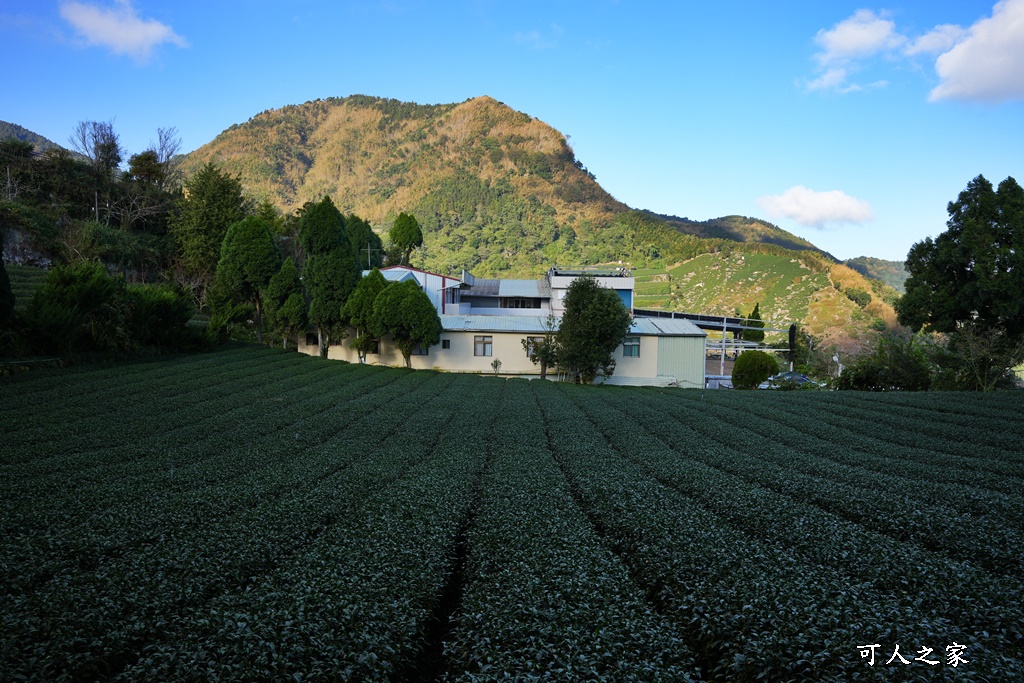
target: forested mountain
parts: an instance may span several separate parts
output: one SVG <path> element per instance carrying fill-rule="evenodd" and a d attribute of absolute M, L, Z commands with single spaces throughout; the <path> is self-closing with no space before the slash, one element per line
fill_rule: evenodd
<path fill-rule="evenodd" d="M 843 262 L 848 266 L 865 276 L 879 280 L 894 289 L 901 294 L 904 293 L 904 284 L 909 275 L 905 267 L 905 263 L 901 261 L 891 261 L 865 256 L 861 256 Z"/>
<path fill-rule="evenodd" d="M 40 135 L 17 124 L 4 121 L 0 121 L 0 140 L 5 140 L 9 138 L 14 138 L 32 144 L 35 152 L 44 152 L 54 149 L 64 149 L 64 147 Z"/>
<path fill-rule="evenodd" d="M 816 310 L 800 297 L 843 302 L 818 327 L 847 328 L 854 337 L 892 322 L 891 308 L 872 284 L 853 271 L 844 271 L 844 285 L 831 276 L 836 260 L 805 240 L 760 219 L 732 216 L 702 222 L 634 210 L 609 195 L 575 155 L 562 134 L 539 120 L 485 96 L 456 104 L 422 105 L 360 95 L 314 101 L 266 111 L 230 128 L 187 156 L 182 167 L 187 175 L 211 161 L 231 175 L 238 175 L 246 191 L 258 200 L 267 199 L 287 214 L 328 194 L 343 214 L 355 213 L 383 233 L 401 211 L 413 213 L 423 227 L 424 243 L 414 256 L 415 265 L 439 272 L 457 274 L 463 267 L 483 276 L 535 277 L 554 264 L 623 263 L 664 272 L 664 284 L 651 283 L 648 305 L 676 308 L 705 304 L 732 314 L 762 293 L 761 309 L 803 320 Z M 767 267 L 748 273 L 742 282 L 733 279 L 720 295 L 707 299 L 690 295 L 729 267 L 729 258 L 755 254 L 766 258 L 755 261 Z M 858 292 L 875 291 L 873 312 L 863 313 L 864 303 L 839 293 L 845 288 Z M 670 274 L 686 270 L 687 291 L 678 292 Z M 783 283 L 764 279 L 799 268 Z M 675 269 L 692 261 L 692 268 Z"/>

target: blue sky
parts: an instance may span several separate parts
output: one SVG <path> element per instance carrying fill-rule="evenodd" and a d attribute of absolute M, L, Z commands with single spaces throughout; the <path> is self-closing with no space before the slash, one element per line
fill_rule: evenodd
<path fill-rule="evenodd" d="M 1024 181 L 1024 0 L 887 0 L 883 2 L 576 2 L 423 1 L 227 0 L 156 2 L 145 0 L 3 0 L 0 4 L 0 40 L 8 57 L 0 115 L 64 145 L 79 120 L 112 120 L 129 154 L 145 150 L 159 127 L 176 126 L 187 152 L 263 110 L 319 98 L 360 93 L 423 103 L 455 102 L 486 94 L 559 128 L 606 191 L 631 206 L 701 220 L 731 214 L 763 217 L 843 258 L 866 255 L 902 260 L 912 243 L 945 230 L 946 206 L 979 173 L 996 183 L 1009 175 Z"/>

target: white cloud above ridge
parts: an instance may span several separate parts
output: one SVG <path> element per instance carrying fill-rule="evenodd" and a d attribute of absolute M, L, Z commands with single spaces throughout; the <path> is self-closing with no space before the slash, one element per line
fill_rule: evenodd
<path fill-rule="evenodd" d="M 804 226 L 822 229 L 828 224 L 845 223 L 859 224 L 872 220 L 875 215 L 869 203 L 838 190 L 819 192 L 800 185 L 789 188 L 780 195 L 763 196 L 757 200 L 758 205 L 774 217 L 783 216 L 791 219 Z"/>
<path fill-rule="evenodd" d="M 85 2 L 73 0 L 60 3 L 60 14 L 75 30 L 78 35 L 86 44 L 108 48 L 115 54 L 128 56 L 140 63 L 148 62 L 154 48 L 166 42 L 181 47 L 188 47 L 188 42 L 170 27 L 154 19 L 141 19 L 137 14 L 130 0 L 116 0 L 115 6 L 107 8 Z"/>
<path fill-rule="evenodd" d="M 992 16 L 979 20 L 967 30 L 965 37 L 937 58 L 935 67 L 941 83 L 930 92 L 929 101 L 952 100 L 990 102 L 1002 102 L 1024 99 L 1024 0 L 1001 0 L 993 8 Z"/>

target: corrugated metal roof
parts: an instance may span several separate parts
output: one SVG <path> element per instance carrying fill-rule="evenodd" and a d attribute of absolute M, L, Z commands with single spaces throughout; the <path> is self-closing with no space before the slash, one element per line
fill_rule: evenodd
<path fill-rule="evenodd" d="M 468 289 L 462 289 L 463 296 L 488 296 L 492 297 L 499 296 L 499 280 L 493 279 L 476 278 L 474 284 Z"/>
<path fill-rule="evenodd" d="M 519 297 L 538 298 L 541 296 L 539 284 L 537 280 L 527 280 L 503 279 L 499 281 L 499 296 L 504 297 Z"/>
<path fill-rule="evenodd" d="M 399 270 L 380 270 L 381 274 L 387 282 L 400 282 L 409 279 L 416 280 L 415 276 L 412 272 Z M 372 271 L 364 271 L 364 276 L 370 272 Z"/>
<path fill-rule="evenodd" d="M 634 318 L 630 328 L 631 334 L 662 336 L 706 336 L 705 332 L 688 320 L 684 319 L 649 318 Z"/>
<path fill-rule="evenodd" d="M 547 316 L 493 315 L 440 315 L 443 330 L 448 331 L 473 331 L 545 333 Z"/>

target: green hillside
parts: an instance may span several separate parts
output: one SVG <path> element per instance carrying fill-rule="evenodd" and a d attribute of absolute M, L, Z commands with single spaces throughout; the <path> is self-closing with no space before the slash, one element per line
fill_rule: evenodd
<path fill-rule="evenodd" d="M 711 219 L 704 221 L 693 221 L 687 218 L 663 215 L 657 216 L 679 231 L 700 237 L 720 239 L 748 243 L 758 243 L 771 244 L 792 250 L 812 250 L 832 258 L 835 258 L 806 240 L 766 221 L 760 219 L 734 215 Z"/>
<path fill-rule="evenodd" d="M 891 261 L 870 257 L 863 256 L 847 260 L 843 263 L 863 275 L 880 281 L 891 287 L 900 294 L 904 293 L 904 284 L 909 275 L 905 267 L 905 263 L 901 261 Z"/>
<path fill-rule="evenodd" d="M 4 140 L 12 137 L 19 140 L 33 144 L 36 152 L 44 152 L 54 149 L 64 149 L 64 147 L 20 125 L 4 121 L 0 121 L 0 140 Z"/>

